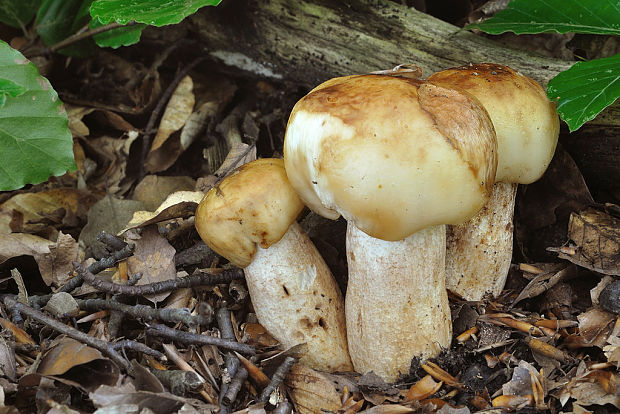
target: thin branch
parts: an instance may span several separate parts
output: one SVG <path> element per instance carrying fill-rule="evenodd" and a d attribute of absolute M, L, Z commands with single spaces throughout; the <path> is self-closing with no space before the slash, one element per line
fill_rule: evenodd
<path fill-rule="evenodd" d="M 127 371 L 130 371 L 131 367 L 128 361 L 123 358 L 114 348 L 114 346 L 110 343 L 91 336 L 48 316 L 41 312 L 19 302 L 10 296 L 4 296 L 3 302 L 7 308 L 16 310 L 56 331 L 66 335 L 80 342 L 90 346 L 98 350 Z"/>
<path fill-rule="evenodd" d="M 268 386 L 264 388 L 257 400 L 259 402 L 267 402 L 271 394 L 283 382 L 285 378 L 292 366 L 296 363 L 296 359 L 293 357 L 287 356 L 283 362 L 277 369 L 273 375 L 270 382 Z"/>
<path fill-rule="evenodd" d="M 147 335 L 162 337 L 174 340 L 179 342 L 192 344 L 213 345 L 219 348 L 235 351 L 247 355 L 255 355 L 256 351 L 252 346 L 225 339 L 204 335 L 191 333 L 174 329 L 160 324 L 150 324 L 150 326 L 146 331 Z"/>
<path fill-rule="evenodd" d="M 59 42 L 49 47 L 45 52 L 50 53 L 55 52 L 68 46 L 75 43 L 98 34 L 122 27 L 134 26 L 137 22 L 130 22 L 124 25 L 114 22 L 106 25 L 95 28 L 82 32 L 74 34 Z"/>
<path fill-rule="evenodd" d="M 99 279 L 78 262 L 73 262 L 74 268 L 83 279 L 87 283 L 101 291 L 114 294 L 122 294 L 130 296 L 140 296 L 156 294 L 170 291 L 182 288 L 228 283 L 233 280 L 245 278 L 242 269 L 229 269 L 217 274 L 201 273 L 185 277 L 173 279 L 165 281 L 136 286 L 130 286 L 113 283 Z"/>
<path fill-rule="evenodd" d="M 206 326 L 210 324 L 211 318 L 207 318 L 201 315 L 193 316 L 187 308 L 177 308 L 155 309 L 145 305 L 129 305 L 103 299 L 88 299 L 86 300 L 77 300 L 78 304 L 81 309 L 95 311 L 107 309 L 121 312 L 134 318 L 146 321 L 158 320 L 175 323 L 182 323 L 191 327 L 195 327 L 199 325 Z"/>

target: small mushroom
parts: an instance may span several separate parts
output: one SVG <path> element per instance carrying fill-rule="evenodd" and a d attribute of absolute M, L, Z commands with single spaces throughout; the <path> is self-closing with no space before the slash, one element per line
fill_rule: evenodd
<path fill-rule="evenodd" d="M 529 184 L 539 179 L 547 168 L 553 156 L 557 143 L 559 131 L 559 120 L 555 107 L 548 99 L 542 87 L 533 80 L 505 66 L 485 63 L 445 70 L 431 75 L 427 80 L 436 85 L 453 88 L 469 93 L 479 100 L 489 114 L 496 132 L 498 145 L 498 163 L 496 181 L 491 198 L 478 215 L 466 223 L 448 228 L 447 273 L 447 288 L 468 300 L 480 300 L 486 294 L 499 295 L 505 284 L 512 256 L 513 224 L 513 212 L 518 183 Z"/>
<path fill-rule="evenodd" d="M 372 371 L 387 381 L 395 381 L 400 373 L 408 373 L 412 357 L 435 357 L 441 349 L 450 345 L 452 328 L 445 283 L 445 223 L 457 224 L 473 216 L 488 199 L 496 169 L 496 139 L 488 116 L 475 99 L 451 89 L 440 87 L 409 77 L 384 74 L 372 74 L 332 79 L 314 89 L 296 104 L 289 119 L 284 144 L 285 165 L 290 182 L 305 203 L 318 214 L 335 220 L 340 214 L 348 220 L 347 251 L 349 279 L 345 301 L 349 349 L 355 370 L 363 374 Z"/>
<path fill-rule="evenodd" d="M 282 159 L 260 159 L 237 168 L 217 186 L 207 192 L 196 211 L 195 225 L 202 239 L 215 251 L 237 266 L 243 267 L 250 296 L 259 322 L 286 348 L 303 343 L 307 345 L 300 361 L 313 368 L 329 372 L 351 370 L 352 365 L 348 354 L 345 327 L 343 297 L 332 274 L 313 244 L 295 220 L 303 208 L 303 204 L 289 183 Z"/>

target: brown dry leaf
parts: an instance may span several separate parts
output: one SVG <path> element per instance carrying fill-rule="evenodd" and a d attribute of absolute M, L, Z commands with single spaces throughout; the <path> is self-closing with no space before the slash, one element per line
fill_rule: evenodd
<path fill-rule="evenodd" d="M 0 326 L 5 330 L 11 331 L 15 340 L 17 344 L 35 344 L 35 341 L 23 330 L 19 327 L 8 320 L 0 317 Z"/>
<path fill-rule="evenodd" d="M 579 323 L 579 333 L 581 337 L 589 346 L 595 346 L 601 348 L 605 346 L 614 326 L 614 323 L 616 319 L 615 315 L 597 308 L 593 308 L 577 316 Z"/>
<path fill-rule="evenodd" d="M 532 406 L 534 402 L 533 396 L 531 394 L 523 396 L 517 395 L 502 395 L 497 397 L 492 400 L 492 407 L 501 407 L 510 410 L 515 410 L 523 408 L 528 406 Z"/>
<path fill-rule="evenodd" d="M 65 373 L 70 369 L 78 365 L 85 364 L 95 360 L 103 358 L 102 354 L 97 350 L 68 337 L 60 337 L 60 339 L 55 340 L 43 357 L 36 372 L 42 375 L 61 375 Z"/>
<path fill-rule="evenodd" d="M 67 113 L 68 119 L 68 125 L 73 137 L 87 137 L 90 133 L 89 129 L 82 120 L 84 116 L 85 116 L 95 111 L 95 108 L 90 107 L 76 106 L 68 104 L 65 104 L 65 108 Z"/>
<path fill-rule="evenodd" d="M 167 392 L 154 392 L 137 390 L 132 383 L 128 382 L 119 386 L 110 386 L 104 385 L 98 388 L 93 392 L 89 393 L 89 396 L 95 406 L 99 408 L 106 408 L 105 412 L 121 413 L 130 412 L 151 412 L 157 414 L 167 414 L 174 413 L 186 403 L 205 413 L 214 412 L 215 406 L 206 404 L 193 399 L 176 396 Z"/>
<path fill-rule="evenodd" d="M 128 268 L 131 274 L 142 273 L 142 277 L 137 284 L 140 285 L 164 281 L 176 278 L 176 271 L 174 263 L 174 256 L 176 251 L 158 231 L 157 226 L 150 226 L 143 229 L 141 237 L 135 241 L 135 246 L 134 255 L 127 260 Z M 154 302 L 159 302 L 168 296 L 170 292 L 160 294 L 147 296 L 148 299 Z"/>
<path fill-rule="evenodd" d="M 39 267 L 43 280 L 49 287 L 53 284 L 58 287 L 64 285 L 71 277 L 71 273 L 73 270 L 72 261 L 79 261 L 79 253 L 78 244 L 71 235 L 60 232 L 55 244 L 49 246 L 50 251 L 49 256 L 50 260 L 42 261 Z"/>
<path fill-rule="evenodd" d="M 130 200 L 124 200 L 116 198 L 108 194 L 102 199 L 92 206 L 88 213 L 88 221 L 81 231 L 78 242 L 82 248 L 88 248 L 93 255 L 97 258 L 107 255 L 107 249 L 104 244 L 96 240 L 97 234 L 104 230 L 111 234 L 117 234 L 127 223 L 131 218 L 134 212 L 145 208 L 141 202 Z"/>
<path fill-rule="evenodd" d="M 261 325 L 257 323 L 246 323 L 242 325 L 242 338 L 241 342 L 249 345 L 261 347 L 272 347 L 276 346 L 280 343 L 271 336 L 267 330 Z"/>
<path fill-rule="evenodd" d="M 16 364 L 15 353 L 14 348 L 8 340 L 9 335 L 6 336 L 4 332 L 0 337 L 0 376 L 4 376 L 8 378 L 15 383 L 16 380 Z M 0 406 L 1 408 L 4 402 L 0 399 Z"/>
<path fill-rule="evenodd" d="M 11 258 L 24 255 L 33 257 L 37 264 L 40 270 L 45 268 L 46 269 L 51 267 L 50 247 L 55 244 L 48 240 L 38 236 L 30 234 L 22 233 L 0 234 L 0 264 Z"/>
<path fill-rule="evenodd" d="M 425 376 L 425 377 L 415 383 L 408 391 L 406 397 L 406 401 L 410 401 L 415 400 L 417 401 L 428 398 L 439 390 L 443 384 L 443 382 L 435 382 L 430 374 Z"/>
<path fill-rule="evenodd" d="M 575 399 L 575 403 L 582 406 L 611 404 L 620 409 L 620 387 L 617 386 L 620 380 L 620 374 L 609 372 L 600 375 L 589 372 L 588 373 L 572 379 L 566 387 L 569 396 Z"/>
<path fill-rule="evenodd" d="M 50 225 L 61 224 L 66 224 L 70 226 L 77 226 L 80 220 L 84 218 L 89 207 L 97 200 L 91 193 L 69 188 L 65 188 L 33 193 L 23 193 L 15 195 L 0 205 L 0 212 L 5 213 L 0 215 L 0 232 L 5 233 L 15 232 L 34 233 L 41 231 Z"/>
<path fill-rule="evenodd" d="M 620 275 L 620 219 L 613 217 L 606 213 L 592 208 L 588 208 L 580 213 L 571 213 L 568 230 L 568 238 L 576 243 L 577 247 L 575 254 L 567 254 L 560 251 L 558 257 L 568 260 L 578 265 L 600 273 L 611 275 Z"/>
<path fill-rule="evenodd" d="M 341 396 L 345 385 L 336 386 L 342 383 L 342 378 L 334 375 L 316 371 L 300 364 L 295 364 L 289 372 L 285 380 L 285 384 L 289 389 L 290 396 L 296 410 L 300 414 L 313 414 L 322 412 L 323 410 L 336 412 L 342 407 Z M 353 390 L 354 386 L 348 388 Z"/>
<path fill-rule="evenodd" d="M 219 180 L 224 177 L 236 168 L 240 166 L 256 159 L 256 147 L 248 145 L 244 143 L 235 143 L 228 153 L 222 164 L 214 174 L 203 178 L 199 178 L 196 185 L 196 190 L 206 192 Z"/>
<path fill-rule="evenodd" d="M 520 293 L 511 305 L 512 307 L 522 300 L 535 297 L 543 293 L 561 281 L 574 275 L 576 271 L 574 266 L 570 265 L 569 266 L 565 266 L 559 271 L 554 269 L 550 272 L 544 272 L 536 275 Z"/>
<path fill-rule="evenodd" d="M 97 188 L 104 189 L 109 194 L 123 194 L 128 190 L 133 181 L 126 179 L 127 171 L 127 163 L 129 158 L 130 148 L 139 135 L 136 129 L 127 133 L 124 137 L 120 138 L 104 136 L 95 139 L 83 140 L 84 146 L 88 148 L 90 153 L 96 154 L 94 157 L 97 164 L 98 177 L 88 182 Z"/>
<path fill-rule="evenodd" d="M 102 384 L 110 385 L 116 383 L 120 374 L 119 368 L 109 360 L 103 357 L 99 351 L 68 337 L 63 336 L 54 340 L 49 349 L 45 352 L 37 369 L 37 374 L 57 377 L 61 375 L 65 377 L 56 379 L 73 386 L 88 390 L 92 390 Z"/>
<path fill-rule="evenodd" d="M 527 396 L 532 397 L 533 384 L 532 383 L 532 376 L 540 382 L 540 377 L 538 372 L 532 365 L 522 359 L 514 370 L 511 380 L 503 385 L 502 389 L 504 396 Z"/>
<path fill-rule="evenodd" d="M 167 220 L 178 218 L 186 218 L 193 215 L 204 194 L 198 191 L 178 191 L 169 195 L 166 199 L 154 212 L 146 211 L 136 211 L 131 219 L 120 233 L 123 233 L 133 228 L 142 227 Z"/>
<path fill-rule="evenodd" d="M 173 93 L 166 107 L 156 135 L 145 161 L 145 169 L 150 172 L 154 172 L 163 171 L 173 164 L 184 149 L 181 145 L 180 139 L 180 133 L 172 135 L 183 127 L 192 113 L 194 107 L 195 99 L 193 91 L 193 82 L 191 76 L 185 76 L 180 82 Z"/>
<path fill-rule="evenodd" d="M 179 191 L 192 191 L 195 187 L 195 180 L 186 176 L 165 176 L 147 175 L 136 187 L 133 194 L 133 199 L 144 203 L 146 211 L 154 211 L 163 203 L 169 194 Z"/>

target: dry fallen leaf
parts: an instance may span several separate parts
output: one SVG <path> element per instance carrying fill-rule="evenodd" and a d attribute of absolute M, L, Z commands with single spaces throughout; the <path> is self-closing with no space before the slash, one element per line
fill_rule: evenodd
<path fill-rule="evenodd" d="M 325 411 L 331 411 L 336 412 L 342 407 L 341 397 L 345 384 L 339 384 L 344 378 L 333 375 L 317 371 L 297 363 L 290 370 L 286 378 L 285 383 L 289 389 L 290 396 L 296 410 L 300 414 L 313 414 Z M 354 386 L 348 388 L 353 390 Z"/>
<path fill-rule="evenodd" d="M 414 400 L 419 401 L 428 398 L 439 390 L 443 384 L 443 382 L 435 382 L 430 374 L 425 376 L 425 377 L 415 383 L 408 391 L 406 397 L 406 401 L 410 401 Z"/>
<path fill-rule="evenodd" d="M 193 91 L 193 82 L 191 76 L 185 76 L 178 85 L 169 100 L 150 150 L 145 161 L 145 169 L 150 172 L 155 172 L 164 171 L 174 163 L 183 150 L 179 137 L 180 133 L 176 134 L 185 124 L 192 113 L 195 101 L 195 97 Z"/>
<path fill-rule="evenodd" d="M 195 187 L 195 180 L 186 176 L 165 176 L 147 175 L 136 187 L 133 194 L 133 199 L 143 203 L 146 211 L 154 211 L 164 202 L 168 195 L 177 191 L 192 191 Z"/>
<path fill-rule="evenodd" d="M 580 335 L 588 346 L 595 346 L 602 348 L 606 345 L 607 339 L 611 333 L 616 319 L 615 315 L 597 308 L 593 308 L 577 316 L 579 323 L 579 333 Z"/>
<path fill-rule="evenodd" d="M 78 244 L 71 235 L 60 232 L 55 244 L 49 246 L 50 253 L 49 254 L 50 259 L 41 263 L 39 269 L 44 282 L 49 286 L 54 285 L 57 287 L 64 285 L 71 277 L 71 273 L 73 270 L 72 261 L 79 261 L 79 253 Z"/>
<path fill-rule="evenodd" d="M 134 241 L 135 245 L 134 255 L 127 260 L 128 268 L 131 274 L 142 273 L 142 278 L 138 281 L 138 285 L 160 282 L 176 278 L 176 269 L 174 263 L 174 256 L 176 251 L 168 242 L 164 237 L 159 234 L 157 227 L 153 225 L 143 229 L 140 238 Z M 159 302 L 168 296 L 171 292 L 166 292 L 160 294 L 147 296 L 148 299 L 154 302 Z"/>
<path fill-rule="evenodd" d="M 122 233 L 134 228 L 141 227 L 167 220 L 178 218 L 186 218 L 193 215 L 204 194 L 198 191 L 178 191 L 169 195 L 166 199 L 154 212 L 146 211 L 136 211 L 133 216 L 120 233 Z"/>
<path fill-rule="evenodd" d="M 574 254 L 559 253 L 559 257 L 570 261 L 578 265 L 600 273 L 611 275 L 620 275 L 620 220 L 604 212 L 592 208 L 588 208 L 580 213 L 571 213 L 568 231 L 568 238 L 576 244 L 577 248 Z"/>

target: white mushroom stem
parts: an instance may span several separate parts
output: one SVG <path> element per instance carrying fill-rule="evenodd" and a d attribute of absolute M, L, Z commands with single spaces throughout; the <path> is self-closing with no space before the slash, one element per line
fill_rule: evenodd
<path fill-rule="evenodd" d="M 254 308 L 260 323 L 286 348 L 305 343 L 307 347 L 300 361 L 319 370 L 330 372 L 351 370 L 352 366 L 348 353 L 345 326 L 343 297 L 329 269 L 311 241 L 295 221 L 289 228 L 281 240 L 266 249 L 258 247 L 253 260 L 245 269 L 246 280 Z"/>
<path fill-rule="evenodd" d="M 505 284 L 511 262 L 513 242 L 513 213 L 518 184 L 510 183 L 495 183 L 489 200 L 476 216 L 461 225 L 448 226 L 447 239 L 446 270 L 446 287 L 453 292 L 468 300 L 477 301 L 482 299 L 484 295 L 489 293 L 495 297 L 500 294 Z"/>
<path fill-rule="evenodd" d="M 345 303 L 349 349 L 355 371 L 362 373 L 373 372 L 389 382 L 396 381 L 399 373 L 408 374 L 412 357 L 419 356 L 423 359 L 435 356 L 450 345 L 452 325 L 445 283 L 445 226 L 435 226 L 418 232 L 401 241 L 385 241 L 368 236 L 353 224 L 349 222 L 347 234 L 347 250 L 349 277 Z"/>

